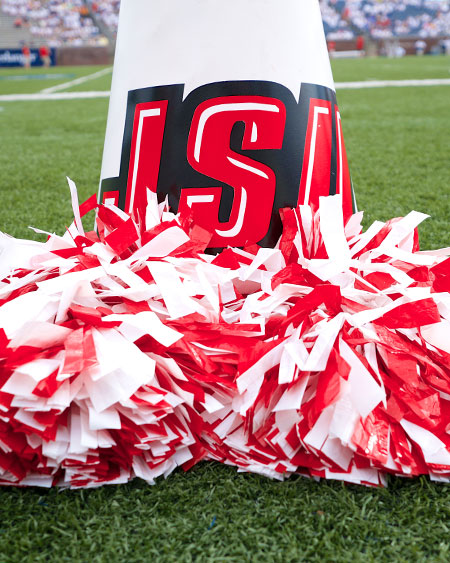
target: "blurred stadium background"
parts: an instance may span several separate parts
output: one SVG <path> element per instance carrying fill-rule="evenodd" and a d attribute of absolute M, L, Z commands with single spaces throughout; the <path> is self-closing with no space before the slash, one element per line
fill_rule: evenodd
<path fill-rule="evenodd" d="M 0 0 L 0 66 L 13 66 L 23 62 L 21 50 L 24 45 L 38 49 L 44 45 L 52 49 L 52 64 L 107 64 L 111 62 L 117 29 L 120 0 Z M 370 55 L 384 55 L 395 57 L 411 54 L 450 54 L 450 0 L 320 0 L 320 4 L 330 53 L 336 57 Z M 32 52 L 31 65 L 38 65 L 43 63 L 36 51 L 36 57 Z"/>

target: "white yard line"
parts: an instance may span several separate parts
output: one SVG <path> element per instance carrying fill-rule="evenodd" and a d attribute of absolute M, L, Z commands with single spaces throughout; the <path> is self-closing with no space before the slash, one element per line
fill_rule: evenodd
<path fill-rule="evenodd" d="M 429 86 L 450 85 L 450 79 L 415 79 L 413 80 L 377 80 L 354 82 L 339 82 L 335 83 L 336 89 L 360 89 L 369 88 L 392 87 L 404 87 Z"/>
<path fill-rule="evenodd" d="M 65 90 L 71 87 L 76 86 L 106 75 L 112 72 L 112 67 L 109 67 L 85 76 L 83 76 L 73 80 L 50 87 L 42 90 L 40 93 L 45 94 L 49 94 Z"/>
<path fill-rule="evenodd" d="M 0 95 L 0 102 L 19 101 L 65 100 L 99 98 L 109 98 L 110 91 L 65 92 L 55 93 L 45 91 L 35 94 L 16 94 Z M 346 82 L 336 82 L 336 89 L 359 89 L 370 88 L 393 87 L 437 86 L 446 85 L 450 85 L 450 79 L 425 79 L 421 80 L 409 80 Z M 106 70 L 111 71 L 111 69 L 105 69 L 101 71 L 106 74 Z M 94 75 L 89 75 L 92 79 Z M 86 79 L 89 77 L 81 77 Z"/>
<path fill-rule="evenodd" d="M 32 94 L 16 94 L 0 95 L 0 101 L 4 102 L 13 101 L 11 102 L 22 101 L 44 101 L 67 100 L 79 99 L 102 98 L 109 98 L 110 94 L 110 91 L 89 91 L 87 92 L 68 92 L 49 94 L 44 93 Z"/>

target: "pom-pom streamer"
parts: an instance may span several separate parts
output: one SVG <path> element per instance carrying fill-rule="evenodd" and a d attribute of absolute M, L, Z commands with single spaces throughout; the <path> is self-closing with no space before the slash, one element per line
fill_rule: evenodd
<path fill-rule="evenodd" d="M 450 250 L 419 252 L 417 226 L 426 216 L 416 212 L 385 223 L 377 222 L 362 233 L 360 212 L 344 223 L 340 196 L 321 197 L 318 211 L 306 206 L 282 211 L 284 230 L 276 248 L 228 248 L 216 255 L 205 253 L 211 234 L 192 224 L 189 217 L 175 216 L 149 192 L 147 207 L 130 216 L 110 204 L 98 206 L 94 197 L 78 207 L 75 185 L 71 183 L 75 220 L 63 237 L 51 234 L 45 244 L 0 236 L 0 484 L 89 487 L 141 477 L 150 483 L 180 466 L 186 470 L 202 460 L 214 460 L 281 480 L 294 473 L 374 486 L 385 485 L 387 473 L 409 477 L 427 473 L 432 480 L 450 480 Z M 97 207 L 97 232 L 84 232 L 81 217 Z"/>

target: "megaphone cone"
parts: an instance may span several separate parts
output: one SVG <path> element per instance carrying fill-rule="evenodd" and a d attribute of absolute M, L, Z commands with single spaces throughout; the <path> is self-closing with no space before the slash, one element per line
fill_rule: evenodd
<path fill-rule="evenodd" d="M 174 211 L 191 211 L 196 222 L 213 233 L 210 245 L 214 247 L 241 246 L 256 243 L 273 246 L 281 232 L 280 209 L 306 203 L 317 207 L 320 196 L 341 193 L 345 215 L 352 212 L 352 192 L 339 113 L 319 8 L 318 1 L 235 0 L 216 2 L 175 0 L 168 4 L 153 0 L 123 0 L 122 4 L 102 170 L 101 200 L 114 202 L 129 213 L 147 201 L 146 189 L 167 197 Z"/>

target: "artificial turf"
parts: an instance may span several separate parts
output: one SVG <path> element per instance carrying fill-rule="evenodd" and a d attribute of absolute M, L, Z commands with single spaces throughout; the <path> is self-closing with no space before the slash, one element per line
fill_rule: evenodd
<path fill-rule="evenodd" d="M 180 470 L 152 488 L 139 480 L 126 485 L 84 491 L 0 490 L 0 557 L 2 561 L 180 561 L 296 561 L 337 562 L 448 561 L 450 556 L 449 535 L 450 517 L 449 494 L 445 486 L 432 484 L 425 478 L 410 481 L 392 479 L 390 489 L 369 489 L 337 483 L 317 482 L 298 477 L 282 482 L 274 482 L 260 476 L 239 474 L 232 468 L 205 463 L 186 474 Z"/>
<path fill-rule="evenodd" d="M 216 464 L 203 464 L 186 474 L 181 469 L 152 488 L 139 480 L 130 484 L 85 491 L 51 491 L 35 489 L 0 489 L 0 561 L 291 561 L 448 561 L 450 557 L 450 487 L 424 478 L 410 480 L 391 478 L 388 490 L 375 490 L 333 482 L 320 482 L 294 477 L 280 484 L 255 475 L 238 474 L 234 469 Z M 450 216 L 450 86 L 432 87 L 341 90 L 338 94 L 348 155 L 359 207 L 366 210 L 366 223 L 407 213 L 412 208 L 431 214 L 432 218 L 420 229 L 423 248 L 450 246 L 449 220 Z M 107 109 L 107 99 L 54 102 L 0 102 L 0 230 L 19 237 L 36 237 L 26 226 L 31 225 L 60 233 L 71 220 L 70 200 L 64 177 L 68 174 L 77 182 L 81 199 L 97 190 Z M 332 62 L 336 81 L 405 78 L 449 78 L 450 57 L 425 57 L 398 60 L 376 59 Z M 78 89 L 108 89 L 110 77 L 103 77 Z M 27 82 L 15 81 L 13 92 L 20 93 Z M 0 79 L 0 94 L 5 83 Z"/>
<path fill-rule="evenodd" d="M 79 78 L 91 75 L 101 70 L 106 67 L 95 65 L 93 66 L 65 66 L 53 67 L 46 69 L 42 67 L 34 67 L 29 69 L 17 68 L 12 68 L 0 69 L 0 94 L 31 93 L 36 93 L 63 83 L 67 83 Z M 99 89 L 105 89 L 105 83 L 107 86 L 111 79 L 109 74 L 101 84 Z M 87 88 L 81 88 L 81 90 L 92 89 L 93 80 Z M 64 89 L 69 91 L 69 87 Z"/>

